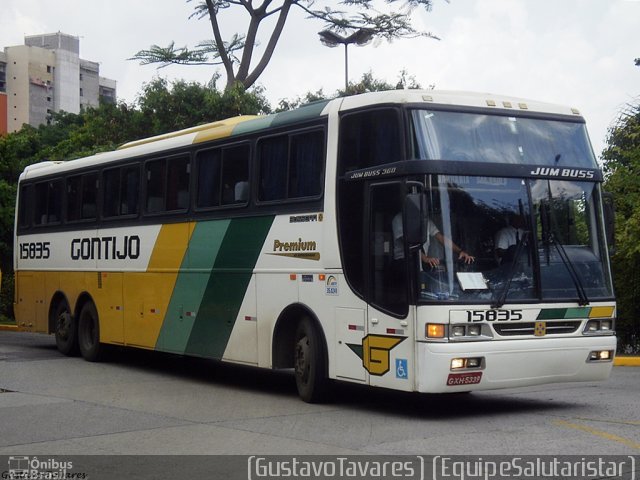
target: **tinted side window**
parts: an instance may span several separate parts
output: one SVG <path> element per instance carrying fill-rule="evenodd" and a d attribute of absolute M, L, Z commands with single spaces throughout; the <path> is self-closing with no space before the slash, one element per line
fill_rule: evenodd
<path fill-rule="evenodd" d="M 258 197 L 260 201 L 270 201 L 320 196 L 322 192 L 325 148 L 325 136 L 322 130 L 285 135 L 264 139 L 259 142 L 259 158 L 260 166 L 259 193 Z"/>
<path fill-rule="evenodd" d="M 90 173 L 86 174 L 73 176 L 67 179 L 67 213 L 66 220 L 70 221 L 87 220 L 96 219 L 97 209 L 97 173 Z"/>
<path fill-rule="evenodd" d="M 401 152 L 400 115 L 396 109 L 379 109 L 346 115 L 341 118 L 339 164 L 338 174 L 342 176 L 346 172 L 394 162 L 401 160 Z"/>
<path fill-rule="evenodd" d="M 139 167 L 134 165 L 106 170 L 103 176 L 104 193 L 103 206 L 103 215 L 106 217 L 113 217 L 123 215 L 133 215 L 138 213 L 139 195 Z"/>
<path fill-rule="evenodd" d="M 162 159 L 148 162 L 145 167 L 146 179 L 146 213 L 157 213 L 165 210 L 166 166 L 166 160 Z"/>
<path fill-rule="evenodd" d="M 189 191 L 190 165 L 188 156 L 187 157 L 173 158 L 168 160 L 167 191 L 166 211 L 187 210 L 189 203 Z"/>
<path fill-rule="evenodd" d="M 34 225 L 40 225 L 59 223 L 61 220 L 62 207 L 63 185 L 62 180 L 52 180 L 54 181 L 43 182 L 35 185 Z"/>
<path fill-rule="evenodd" d="M 19 204 L 18 223 L 20 227 L 25 228 L 29 227 L 30 223 L 30 219 L 29 212 L 31 211 L 33 202 L 33 189 L 29 186 L 22 186 L 20 190 Z"/>
<path fill-rule="evenodd" d="M 247 203 L 249 198 L 249 163 L 250 149 L 248 144 L 245 144 L 223 149 L 222 177 L 223 191 L 223 204 L 240 204 Z"/>
<path fill-rule="evenodd" d="M 220 186 L 221 156 L 219 148 L 214 150 L 208 150 L 199 152 L 196 157 L 197 173 L 198 182 L 196 207 L 200 208 L 206 208 L 215 207 L 220 205 Z"/>
<path fill-rule="evenodd" d="M 291 149 L 289 171 L 289 189 L 288 198 L 310 197 L 320 195 L 322 190 L 324 155 L 324 132 L 320 131 L 316 131 L 292 136 L 291 141 Z"/>
<path fill-rule="evenodd" d="M 287 180 L 288 158 L 288 136 L 283 135 L 276 137 L 269 138 L 260 141 L 259 146 L 260 169 L 259 180 L 259 200 L 266 201 L 282 200 L 287 198 Z"/>
<path fill-rule="evenodd" d="M 224 148 L 220 148 L 199 152 L 196 159 L 198 172 L 198 191 L 196 204 L 198 208 L 211 208 L 223 205 L 246 204 L 249 198 L 249 164 L 250 148 L 248 143 Z"/>

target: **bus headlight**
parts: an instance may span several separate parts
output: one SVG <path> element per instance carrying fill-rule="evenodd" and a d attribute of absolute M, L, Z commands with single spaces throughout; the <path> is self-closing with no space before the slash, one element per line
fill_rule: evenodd
<path fill-rule="evenodd" d="M 468 327 L 468 335 L 471 336 L 479 336 L 481 333 L 481 326 L 479 325 L 472 325 Z"/>
<path fill-rule="evenodd" d="M 461 325 L 457 325 L 452 327 L 452 334 L 454 337 L 458 337 L 466 335 L 465 334 L 465 326 Z"/>
<path fill-rule="evenodd" d="M 483 361 L 484 357 L 470 357 L 468 358 L 453 358 L 451 361 L 450 368 L 451 370 L 470 369 L 483 369 Z"/>
<path fill-rule="evenodd" d="M 610 335 L 614 334 L 614 319 L 597 319 L 595 320 L 589 320 L 586 325 L 583 331 L 583 335 L 597 335 L 599 334 Z"/>

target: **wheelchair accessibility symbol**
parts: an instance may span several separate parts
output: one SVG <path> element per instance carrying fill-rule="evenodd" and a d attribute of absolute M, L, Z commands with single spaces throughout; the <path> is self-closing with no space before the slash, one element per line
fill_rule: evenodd
<path fill-rule="evenodd" d="M 407 359 L 396 359 L 395 365 L 396 367 L 396 378 L 404 379 L 408 379 L 408 370 Z"/>

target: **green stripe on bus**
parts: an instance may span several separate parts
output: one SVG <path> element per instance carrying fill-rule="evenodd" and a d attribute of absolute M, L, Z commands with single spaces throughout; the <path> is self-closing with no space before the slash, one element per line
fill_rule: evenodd
<path fill-rule="evenodd" d="M 232 219 L 216 258 L 187 344 L 185 353 L 212 358 L 222 358 L 232 331 L 254 269 L 264 242 L 274 220 L 273 216 L 252 218 Z"/>
<path fill-rule="evenodd" d="M 181 266 L 181 271 L 176 282 L 161 331 L 156 344 L 156 349 L 184 354 L 196 317 L 195 315 L 199 309 L 214 263 L 219 251 L 231 220 L 216 221 L 198 222 L 195 227 Z"/>
<path fill-rule="evenodd" d="M 553 308 L 549 309 L 542 309 L 539 313 L 537 320 L 561 319 L 563 319 L 566 312 L 566 308 Z"/>
<path fill-rule="evenodd" d="M 568 308 L 565 314 L 565 319 L 575 319 L 588 318 L 591 308 L 589 307 L 579 307 L 575 308 Z"/>

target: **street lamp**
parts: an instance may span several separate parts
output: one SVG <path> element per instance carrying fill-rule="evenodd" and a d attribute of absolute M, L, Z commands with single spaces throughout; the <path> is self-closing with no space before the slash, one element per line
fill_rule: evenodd
<path fill-rule="evenodd" d="M 345 38 L 329 30 L 320 31 L 319 34 L 321 43 L 328 47 L 333 48 L 341 44 L 343 44 L 345 48 L 345 93 L 348 89 L 348 44 L 355 44 L 358 46 L 363 46 L 367 44 L 372 40 L 374 35 L 372 30 L 361 28 Z"/>

